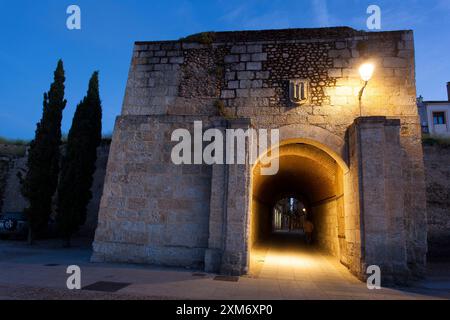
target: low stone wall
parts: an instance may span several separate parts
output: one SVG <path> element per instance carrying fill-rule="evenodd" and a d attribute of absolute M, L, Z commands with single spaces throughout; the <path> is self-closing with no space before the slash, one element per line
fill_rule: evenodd
<path fill-rule="evenodd" d="M 20 191 L 20 182 L 17 173 L 20 172 L 24 175 L 27 169 L 26 167 L 27 159 L 24 146 L 6 146 L 0 146 L 0 212 L 20 212 L 24 210 L 28 204 L 26 200 L 22 195 Z M 98 214 L 98 210 L 103 189 L 103 186 L 109 152 L 109 142 L 104 142 L 98 149 L 97 155 L 96 170 L 94 174 L 94 179 L 92 187 L 92 198 L 87 208 L 87 219 L 85 225 L 80 228 L 79 235 L 93 238 L 97 226 Z"/>
<path fill-rule="evenodd" d="M 450 260 L 450 168 L 450 147 L 434 146 L 424 145 L 424 160 L 426 173 L 427 195 L 428 231 L 428 260 Z"/>
<path fill-rule="evenodd" d="M 0 212 L 9 211 L 8 208 L 10 202 L 11 196 L 8 191 L 8 187 L 10 178 L 13 170 L 18 164 L 23 157 L 25 156 L 27 147 L 23 145 L 4 144 L 0 144 Z"/>
<path fill-rule="evenodd" d="M 6 174 L 5 186 L 3 196 L 3 205 L 1 209 L 2 212 L 21 212 L 27 207 L 28 203 L 26 199 L 22 195 L 20 190 L 21 188 L 20 181 L 17 175 L 20 171 L 23 175 L 26 171 L 26 166 L 27 160 L 26 156 L 12 157 L 9 166 L 8 171 Z"/>
<path fill-rule="evenodd" d="M 3 205 L 4 199 L 3 201 L 4 196 L 4 192 L 6 187 L 7 176 L 10 168 L 10 163 L 14 160 L 9 157 L 4 156 L 0 156 L 0 212 L 1 212 Z"/>

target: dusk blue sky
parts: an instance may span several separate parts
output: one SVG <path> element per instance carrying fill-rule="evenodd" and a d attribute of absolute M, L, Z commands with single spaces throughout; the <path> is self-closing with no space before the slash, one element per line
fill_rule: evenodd
<path fill-rule="evenodd" d="M 171 40 L 202 31 L 210 31 L 347 26 L 366 31 L 367 7 L 371 4 L 378 4 L 382 10 L 382 30 L 414 29 L 415 33 L 417 89 L 427 100 L 442 100 L 447 98 L 445 83 L 450 80 L 450 0 L 375 1 L 353 0 L 236 0 L 198 1 L 90 0 L 18 0 L 12 1 L 0 0 L 0 137 L 32 139 L 37 122 L 41 118 L 43 93 L 49 89 L 58 58 L 64 59 L 66 74 L 66 97 L 68 101 L 63 120 L 63 132 L 68 132 L 76 105 L 85 95 L 89 78 L 94 69 L 100 71 L 100 87 L 103 106 L 103 133 L 112 132 L 115 117 L 120 113 L 133 44 L 137 40 Z M 71 3 L 82 7 L 82 31 L 69 31 L 66 27 L 66 9 Z"/>

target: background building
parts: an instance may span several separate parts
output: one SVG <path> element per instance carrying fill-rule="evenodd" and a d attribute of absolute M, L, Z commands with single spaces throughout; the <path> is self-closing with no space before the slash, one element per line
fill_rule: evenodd
<path fill-rule="evenodd" d="M 421 120 L 422 132 L 425 133 L 436 136 L 445 136 L 450 137 L 450 128 L 449 124 L 450 108 L 450 82 L 447 82 L 447 87 L 448 101 L 424 101 L 422 97 L 418 97 L 418 103 L 419 113 Z"/>

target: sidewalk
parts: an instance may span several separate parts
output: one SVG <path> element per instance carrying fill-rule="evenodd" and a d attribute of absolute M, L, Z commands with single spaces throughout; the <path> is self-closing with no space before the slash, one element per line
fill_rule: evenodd
<path fill-rule="evenodd" d="M 283 257 L 283 253 L 272 253 L 268 251 L 259 255 L 260 266 L 250 275 L 237 278 L 215 279 L 215 275 L 192 270 L 128 264 L 90 263 L 90 248 L 87 242 L 74 241 L 74 248 L 62 249 L 58 241 L 43 241 L 32 247 L 23 242 L 0 241 L 0 299 L 232 299 L 236 300 L 257 299 L 395 299 L 427 299 L 450 298 L 450 282 L 449 265 L 433 265 L 429 267 L 433 273 L 430 277 L 411 288 L 396 289 L 386 288 L 379 290 L 368 290 L 365 284 L 354 278 L 338 263 L 333 258 L 319 254 L 313 258 L 309 255 L 295 257 L 291 255 Z M 96 283 L 98 291 L 82 290 L 71 291 L 66 288 L 66 269 L 68 265 L 79 265 L 82 271 L 81 278 L 83 288 Z M 109 290 L 108 286 L 120 285 L 118 289 L 107 292 L 98 290 Z"/>

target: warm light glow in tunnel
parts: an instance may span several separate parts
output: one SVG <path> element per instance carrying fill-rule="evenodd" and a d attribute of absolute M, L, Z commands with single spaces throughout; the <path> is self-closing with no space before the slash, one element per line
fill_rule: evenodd
<path fill-rule="evenodd" d="M 345 232 L 344 224 L 343 185 L 343 172 L 340 166 L 328 153 L 312 145 L 300 143 L 293 143 L 279 147 L 279 172 L 275 175 L 261 175 L 261 165 L 257 163 L 253 169 L 252 182 L 252 200 L 249 245 L 250 255 L 254 254 L 253 260 L 262 253 L 261 248 L 271 247 L 272 256 L 264 258 L 266 263 L 273 260 L 278 264 L 284 262 L 288 265 L 305 266 L 311 257 L 309 253 L 313 250 L 319 249 L 337 257 L 340 257 L 339 236 L 343 237 Z M 314 223 L 313 243 L 311 247 L 304 245 L 303 235 L 291 236 L 285 236 L 273 233 L 272 218 L 273 208 L 278 201 L 289 197 L 295 198 L 302 201 L 307 209 L 309 219 Z M 250 262 L 250 270 L 252 267 L 252 262 Z"/>

